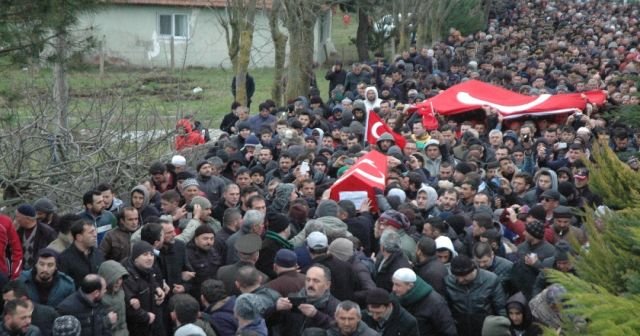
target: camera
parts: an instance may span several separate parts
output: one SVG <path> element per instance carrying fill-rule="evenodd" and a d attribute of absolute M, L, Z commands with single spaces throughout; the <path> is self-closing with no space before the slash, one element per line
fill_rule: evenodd
<path fill-rule="evenodd" d="M 185 207 L 186 212 L 191 213 L 193 213 L 194 209 L 193 205 L 189 204 L 188 203 Z"/>
<path fill-rule="evenodd" d="M 287 297 L 293 307 L 297 307 L 301 304 L 306 303 L 306 296 L 294 295 L 290 295 Z"/>

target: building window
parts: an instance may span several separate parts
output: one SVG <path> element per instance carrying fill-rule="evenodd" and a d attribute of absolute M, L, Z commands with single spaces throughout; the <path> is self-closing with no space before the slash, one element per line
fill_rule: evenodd
<path fill-rule="evenodd" d="M 188 29 L 188 16 L 185 14 L 160 14 L 159 17 L 159 27 L 160 35 L 168 37 L 172 36 L 176 38 L 188 38 L 189 34 Z"/>

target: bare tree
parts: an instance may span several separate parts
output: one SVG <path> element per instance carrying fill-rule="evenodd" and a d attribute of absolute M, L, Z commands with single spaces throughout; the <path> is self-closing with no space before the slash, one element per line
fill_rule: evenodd
<path fill-rule="evenodd" d="M 226 4 L 225 15 L 218 15 L 219 21 L 225 31 L 225 39 L 227 44 L 229 56 L 234 70 L 236 93 L 236 101 L 246 106 L 248 99 L 246 88 L 246 79 L 253 41 L 253 37 L 257 0 L 226 0 Z"/>
<path fill-rule="evenodd" d="M 289 56 L 289 65 L 287 71 L 287 80 L 285 98 L 290 99 L 301 95 L 306 96 L 311 82 L 313 78 L 313 60 L 314 26 L 318 17 L 323 9 L 327 10 L 324 5 L 326 1 L 320 0 L 282 0 L 283 10 L 285 17 L 285 21 L 289 34 L 289 43 L 290 47 Z"/>
<path fill-rule="evenodd" d="M 282 0 L 273 0 L 271 9 L 269 12 L 269 25 L 272 38 L 274 45 L 275 54 L 274 67 L 274 76 L 272 84 L 271 96 L 278 106 L 282 105 L 284 101 L 283 96 L 284 93 L 282 84 L 284 75 L 284 70 L 286 58 L 286 46 L 288 39 L 287 35 L 281 31 L 280 27 L 282 6 Z"/>

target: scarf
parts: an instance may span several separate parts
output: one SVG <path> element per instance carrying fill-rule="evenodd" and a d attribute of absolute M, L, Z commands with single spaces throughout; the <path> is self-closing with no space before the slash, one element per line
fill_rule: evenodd
<path fill-rule="evenodd" d="M 281 247 L 286 249 L 293 250 L 293 244 L 292 244 L 287 240 L 283 238 L 277 233 L 274 232 L 270 230 L 267 230 L 265 237 L 265 238 L 269 238 L 273 240 Z"/>

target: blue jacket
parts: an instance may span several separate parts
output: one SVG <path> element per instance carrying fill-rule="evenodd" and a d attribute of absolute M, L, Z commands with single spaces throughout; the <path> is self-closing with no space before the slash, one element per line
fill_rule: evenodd
<path fill-rule="evenodd" d="M 95 217 L 90 213 L 86 210 L 78 214 L 81 218 L 90 222 L 93 223 L 96 228 L 97 234 L 97 240 L 98 246 L 108 231 L 109 231 L 113 228 L 117 227 L 117 221 L 115 216 L 109 211 L 104 210 L 101 214 Z"/>
<path fill-rule="evenodd" d="M 29 298 L 34 302 L 53 307 L 55 307 L 67 297 L 75 292 L 75 285 L 72 278 L 61 271 L 57 271 L 53 280 L 54 283 L 46 302 L 42 302 L 34 278 L 35 274 L 33 274 L 32 270 L 27 270 L 22 272 L 18 280 L 26 287 Z"/>
<path fill-rule="evenodd" d="M 215 310 L 214 311 L 212 305 L 206 309 L 203 314 L 203 318 L 210 323 L 218 336 L 235 335 L 238 327 L 238 323 L 234 316 L 235 296 L 231 296 L 222 306 Z"/>

